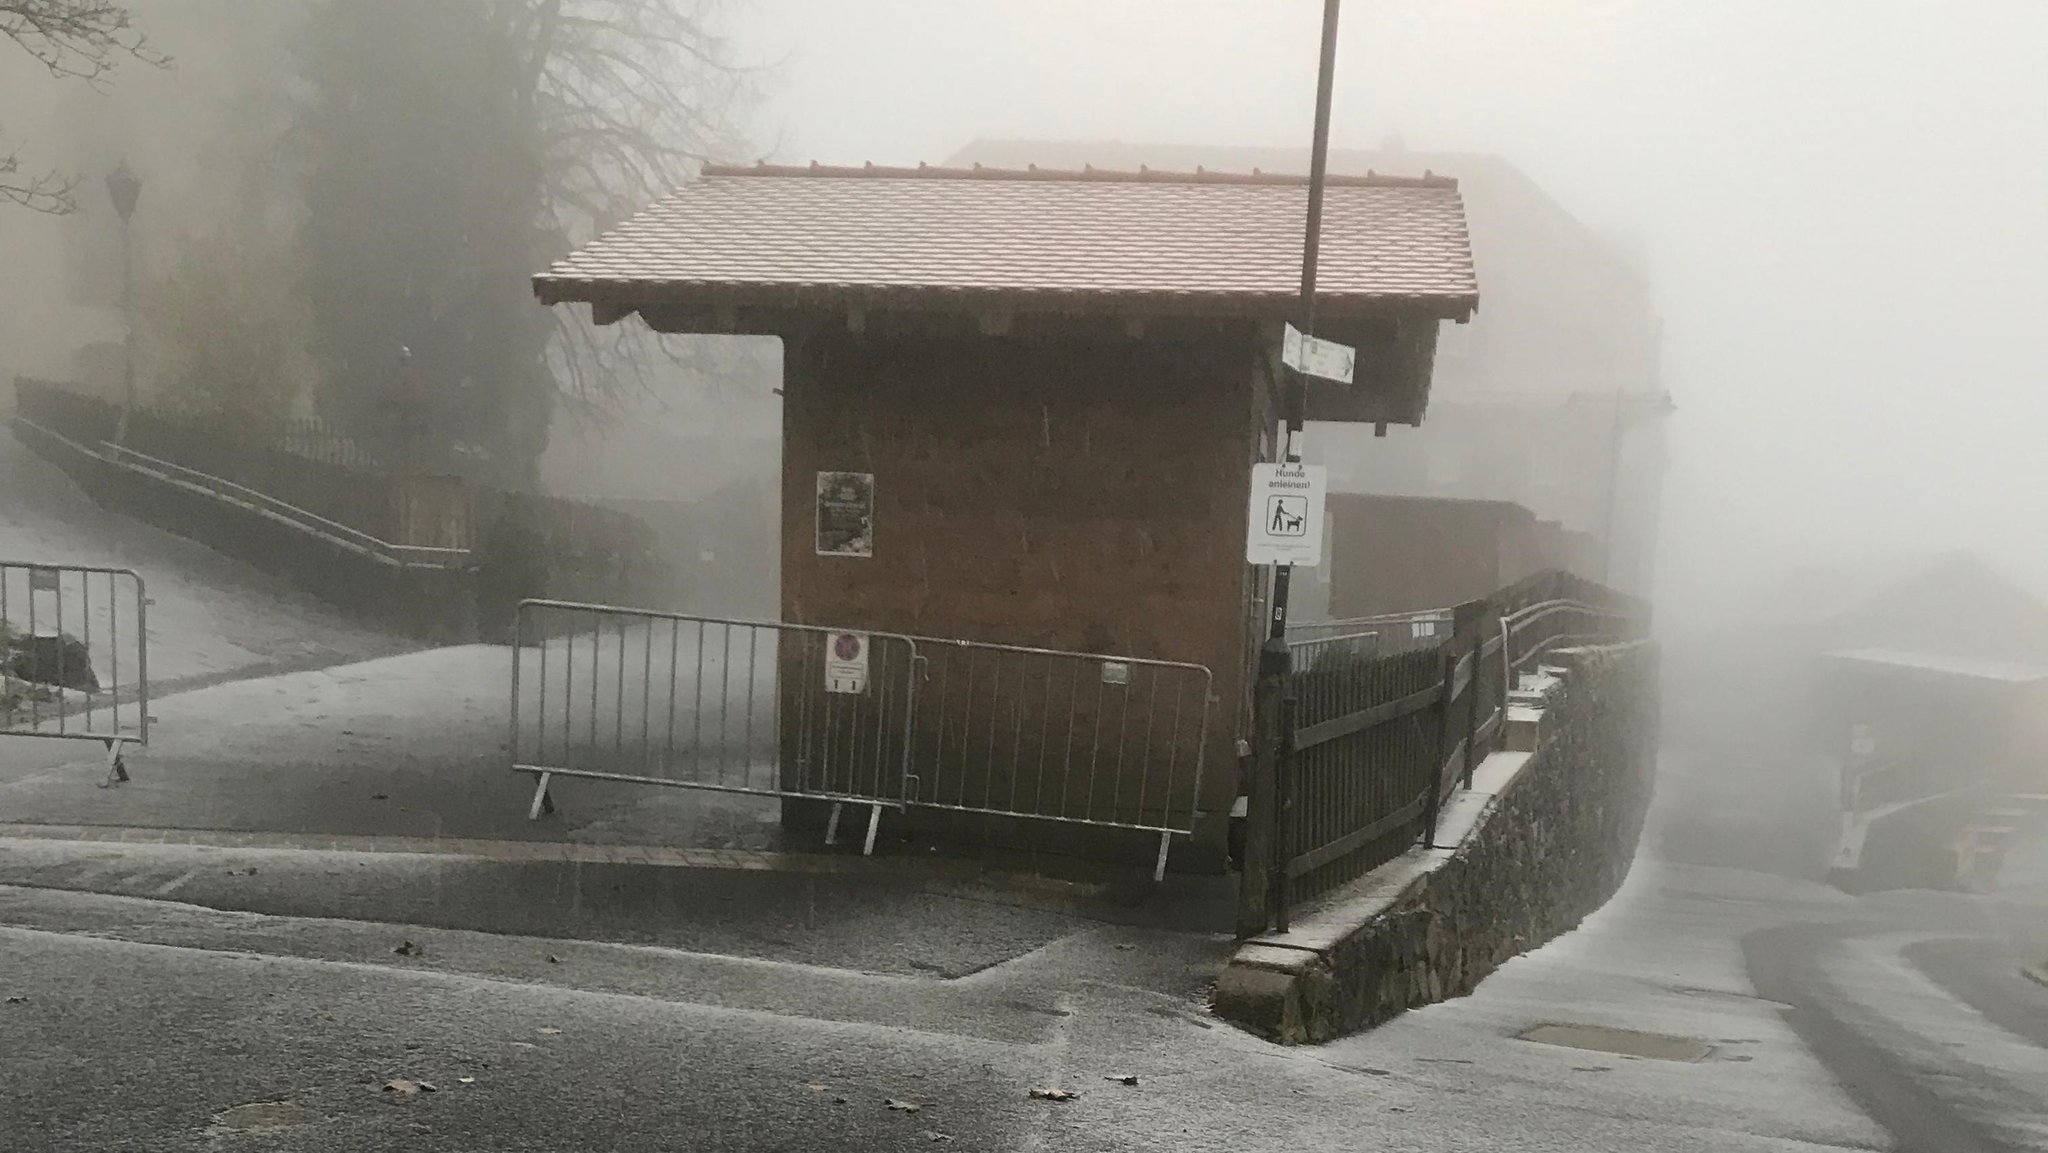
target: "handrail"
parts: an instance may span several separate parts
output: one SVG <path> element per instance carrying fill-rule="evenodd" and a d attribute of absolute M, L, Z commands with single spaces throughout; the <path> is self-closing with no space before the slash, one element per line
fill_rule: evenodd
<path fill-rule="evenodd" d="M 1452 608 L 1436 608 L 1417 611 L 1317 621 L 1289 622 L 1287 644 L 1294 646 L 1337 640 L 1349 640 L 1367 636 L 1377 637 L 1381 628 L 1419 623 L 1452 625 L 1455 615 Z"/>
<path fill-rule="evenodd" d="M 232 481 L 146 454 L 128 447 L 102 441 L 98 455 L 112 463 L 144 472 L 154 472 L 168 480 L 200 488 L 223 500 L 238 503 L 359 552 L 373 554 L 377 559 L 406 568 L 453 568 L 465 566 L 472 554 L 466 549 L 392 543 Z M 15 417 L 45 432 L 27 418 Z"/>

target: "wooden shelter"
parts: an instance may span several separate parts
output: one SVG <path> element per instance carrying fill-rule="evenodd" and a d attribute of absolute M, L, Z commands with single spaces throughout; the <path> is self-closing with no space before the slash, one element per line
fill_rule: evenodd
<path fill-rule="evenodd" d="M 1191 662 L 1214 674 L 1195 840 L 1220 862 L 1254 635 L 1259 575 L 1243 561 L 1250 465 L 1274 457 L 1282 323 L 1296 314 L 1306 183 L 1301 177 L 1187 173 L 760 165 L 705 168 L 701 178 L 534 278 L 543 303 L 586 303 L 599 324 L 637 314 L 657 331 L 778 336 L 784 346 L 782 616 L 788 622 Z M 1324 210 L 1317 333 L 1359 347 L 1356 385 L 1318 384 L 1310 393 L 1310 419 L 1415 424 L 1426 407 L 1438 326 L 1471 316 L 1478 295 L 1461 200 L 1451 178 L 1331 177 Z"/>

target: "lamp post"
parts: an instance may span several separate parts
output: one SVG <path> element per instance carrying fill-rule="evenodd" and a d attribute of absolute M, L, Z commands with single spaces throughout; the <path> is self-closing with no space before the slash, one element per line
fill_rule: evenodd
<path fill-rule="evenodd" d="M 135 348 L 136 338 L 133 293 L 133 267 L 130 238 L 130 222 L 138 202 L 142 181 L 127 167 L 125 160 L 104 178 L 110 199 L 121 221 L 123 277 L 122 305 L 126 327 L 124 342 L 124 405 L 120 427 L 117 431 L 116 441 L 124 441 L 127 423 L 136 406 Z"/>

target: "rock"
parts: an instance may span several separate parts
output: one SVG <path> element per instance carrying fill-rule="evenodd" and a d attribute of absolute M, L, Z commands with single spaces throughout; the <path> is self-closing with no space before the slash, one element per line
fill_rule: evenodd
<path fill-rule="evenodd" d="M 99 692 L 101 687 L 92 667 L 91 656 L 85 645 L 70 635 L 55 634 L 28 636 L 16 634 L 0 637 L 0 658 L 8 675 L 30 683 L 87 692 Z"/>

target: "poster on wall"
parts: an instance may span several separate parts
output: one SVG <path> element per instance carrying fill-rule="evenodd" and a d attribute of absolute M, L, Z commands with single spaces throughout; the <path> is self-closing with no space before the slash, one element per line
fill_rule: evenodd
<path fill-rule="evenodd" d="M 874 514 L 874 475 L 867 473 L 837 472 L 819 472 L 817 476 L 816 551 L 821 556 L 871 557 L 873 552 Z"/>

